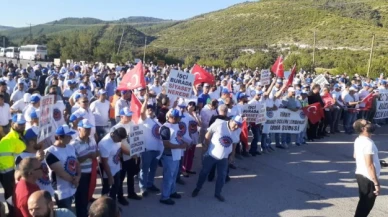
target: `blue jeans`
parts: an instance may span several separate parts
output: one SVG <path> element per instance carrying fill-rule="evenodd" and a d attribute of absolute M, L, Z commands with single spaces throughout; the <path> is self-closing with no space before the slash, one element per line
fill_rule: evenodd
<path fill-rule="evenodd" d="M 57 204 L 58 208 L 65 208 L 71 210 L 72 205 L 73 197 L 67 197 L 69 198 L 60 199 L 62 200 L 57 200 Z"/>
<path fill-rule="evenodd" d="M 270 147 L 271 143 L 271 135 L 269 134 L 264 134 L 264 132 L 261 136 L 261 145 L 263 149 L 268 149 Z"/>
<path fill-rule="evenodd" d="M 282 144 L 291 144 L 291 134 L 289 133 L 282 133 L 281 136 L 281 140 Z"/>
<path fill-rule="evenodd" d="M 215 191 L 215 195 L 221 195 L 221 192 L 226 179 L 228 164 L 228 159 L 226 158 L 219 160 L 214 158 L 208 154 L 205 154 L 203 161 L 203 166 L 199 175 L 196 188 L 199 190 L 201 189 L 203 185 L 206 180 L 206 178 L 214 165 L 216 165 L 217 171 L 217 177 Z"/>
<path fill-rule="evenodd" d="M 161 151 L 156 151 L 150 150 L 152 151 L 146 151 L 142 153 L 141 154 L 141 168 L 139 180 L 139 185 L 140 189 L 144 190 L 147 188 L 152 187 L 154 183 L 154 179 L 158 163 L 158 161 L 157 157 L 159 156 L 160 152 Z"/>
<path fill-rule="evenodd" d="M 174 161 L 172 157 L 172 156 L 163 155 L 161 159 L 163 167 L 163 178 L 162 187 L 161 200 L 165 200 L 170 198 L 170 195 L 176 192 L 176 179 L 180 168 L 179 167 L 180 161 Z"/>
<path fill-rule="evenodd" d="M 303 131 L 296 135 L 296 143 L 299 144 L 304 144 L 306 142 L 305 139 L 306 133 L 306 129 L 304 130 Z"/>
<path fill-rule="evenodd" d="M 275 144 L 278 145 L 280 145 L 280 133 L 274 133 L 275 140 Z M 271 141 L 272 143 L 272 140 Z"/>
<path fill-rule="evenodd" d="M 351 112 L 345 111 L 344 123 L 345 133 L 352 133 L 353 131 L 353 126 L 352 126 L 354 122 L 355 122 L 357 117 L 357 113 L 353 113 Z"/>
<path fill-rule="evenodd" d="M 98 143 L 109 131 L 109 126 L 96 126 L 96 133 L 98 137 L 98 141 L 95 141 Z"/>
<path fill-rule="evenodd" d="M 253 126 L 252 128 L 251 126 L 252 135 L 253 133 L 253 138 L 251 144 L 251 146 L 249 152 L 252 153 L 256 152 L 258 148 L 258 143 L 260 140 L 261 133 L 260 126 Z"/>

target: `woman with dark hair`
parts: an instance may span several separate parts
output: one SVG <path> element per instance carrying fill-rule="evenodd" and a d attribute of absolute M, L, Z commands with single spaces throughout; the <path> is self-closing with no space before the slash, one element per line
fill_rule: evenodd
<path fill-rule="evenodd" d="M 190 137 L 191 137 L 192 141 L 191 145 L 185 150 L 182 166 L 183 174 L 186 178 L 187 177 L 191 174 L 196 174 L 196 172 L 192 171 L 193 160 L 194 158 L 196 146 L 199 142 L 199 138 L 198 127 L 201 123 L 200 119 L 197 114 L 196 111 L 196 103 L 192 101 L 188 103 L 187 108 L 187 112 L 184 113 L 189 116 L 189 120 L 188 129 Z"/>
<path fill-rule="evenodd" d="M 371 136 L 375 129 L 375 125 L 370 122 L 363 119 L 358 119 L 360 120 L 355 121 L 353 125 L 355 132 L 359 134 L 354 143 L 354 157 L 356 161 L 356 177 L 359 189 L 359 200 L 356 211 L 355 217 L 364 217 L 368 216 L 370 212 L 374 205 L 376 197 L 379 195 L 380 191 L 379 177 L 381 168 L 379 159 L 378 154 L 378 150 L 375 144 L 371 138 Z"/>

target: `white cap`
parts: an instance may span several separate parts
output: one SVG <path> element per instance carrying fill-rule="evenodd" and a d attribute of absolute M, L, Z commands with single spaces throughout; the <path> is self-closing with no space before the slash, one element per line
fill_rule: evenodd
<path fill-rule="evenodd" d="M 26 92 L 23 96 L 23 102 L 28 103 L 30 102 L 31 94 L 27 93 Z"/>

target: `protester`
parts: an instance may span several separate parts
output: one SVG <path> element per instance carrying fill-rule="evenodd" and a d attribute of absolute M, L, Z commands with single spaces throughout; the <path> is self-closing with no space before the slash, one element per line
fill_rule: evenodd
<path fill-rule="evenodd" d="M 39 186 L 35 183 L 43 176 L 42 168 L 41 164 L 37 158 L 31 157 L 25 157 L 19 164 L 18 170 L 21 177 L 16 185 L 15 190 L 13 197 L 13 204 L 15 208 L 15 217 L 29 217 L 29 211 L 27 203 L 29 196 L 34 192 L 40 190 Z"/>
<path fill-rule="evenodd" d="M 51 196 L 49 192 L 41 190 L 33 192 L 28 199 L 28 210 L 31 217 L 76 217 L 69 209 L 63 208 L 54 208 L 54 203 Z"/>
<path fill-rule="evenodd" d="M 96 200 L 90 207 L 89 213 L 89 217 L 119 217 L 121 216 L 120 212 L 121 212 L 115 201 L 115 200 L 112 199 L 108 197 L 103 196 Z"/>

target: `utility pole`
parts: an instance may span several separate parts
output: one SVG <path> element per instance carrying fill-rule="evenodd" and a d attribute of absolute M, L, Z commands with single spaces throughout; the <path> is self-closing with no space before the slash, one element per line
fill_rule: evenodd
<path fill-rule="evenodd" d="M 315 57 L 316 43 L 316 30 L 314 30 L 314 34 L 313 45 L 313 61 L 312 59 L 313 63 L 312 62 L 313 69 L 311 70 L 315 71 Z"/>
<path fill-rule="evenodd" d="M 144 51 L 143 60 L 143 64 L 145 64 L 146 48 L 147 46 L 147 38 L 145 35 L 145 42 Z"/>
<path fill-rule="evenodd" d="M 5 36 L 3 36 L 3 47 L 5 50 Z"/>
<path fill-rule="evenodd" d="M 123 29 L 120 41 L 118 49 L 117 54 L 119 54 L 122 42 L 125 28 L 123 26 Z"/>
<path fill-rule="evenodd" d="M 374 43 L 375 38 L 375 34 L 373 34 L 372 39 L 372 43 L 371 48 L 369 61 L 368 66 L 367 77 L 369 77 L 370 72 L 371 68 L 371 64 L 373 55 Z"/>
<path fill-rule="evenodd" d="M 30 31 L 29 36 L 31 40 L 32 38 L 32 24 L 31 23 L 27 24 L 29 23 L 26 24 L 30 26 Z"/>

